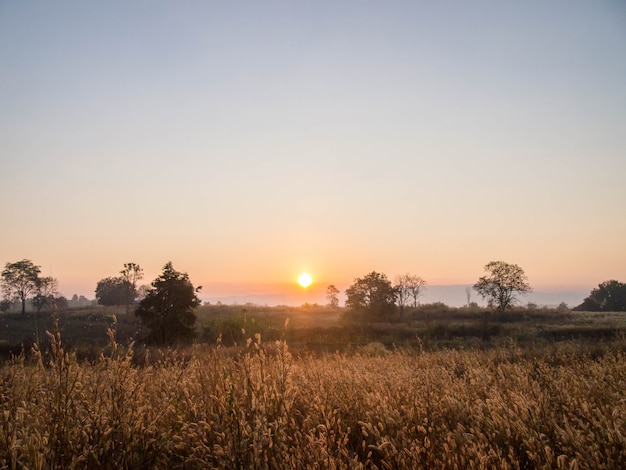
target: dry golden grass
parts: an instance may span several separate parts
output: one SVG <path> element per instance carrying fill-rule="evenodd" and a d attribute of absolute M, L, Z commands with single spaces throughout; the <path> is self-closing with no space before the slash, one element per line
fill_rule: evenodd
<path fill-rule="evenodd" d="M 132 364 L 132 349 L 123 352 L 116 344 L 114 331 L 110 331 L 111 353 L 92 364 L 79 362 L 64 350 L 57 332 L 50 336 L 52 348 L 49 356 L 36 352 L 34 360 L 18 358 L 0 366 L 0 468 L 383 468 L 594 468 L 626 468 L 626 363 L 624 354 L 606 347 L 592 358 L 582 347 L 557 347 L 531 356 L 512 345 L 490 351 L 386 352 L 379 347 L 366 348 L 356 354 L 292 357 L 283 341 L 265 345 L 257 335 L 244 349 L 196 348 L 183 359 L 165 352 L 160 360 L 141 367 Z"/>

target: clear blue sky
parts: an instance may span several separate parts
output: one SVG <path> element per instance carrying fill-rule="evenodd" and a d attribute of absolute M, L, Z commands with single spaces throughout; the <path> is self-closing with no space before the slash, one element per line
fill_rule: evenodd
<path fill-rule="evenodd" d="M 291 283 L 301 271 L 310 271 L 318 284 L 344 284 L 375 269 L 393 276 L 406 271 L 423 276 L 430 284 L 474 283 L 487 262 L 500 259 L 522 265 L 536 289 L 590 288 L 607 279 L 626 279 L 626 5 L 620 1 L 334 2 L 77 2 L 0 2 L 0 263 L 28 258 L 59 279 L 66 296 L 76 292 L 92 297 L 97 280 L 117 273 L 125 261 L 143 265 L 149 282 L 169 259 L 209 293 L 212 286 Z"/>

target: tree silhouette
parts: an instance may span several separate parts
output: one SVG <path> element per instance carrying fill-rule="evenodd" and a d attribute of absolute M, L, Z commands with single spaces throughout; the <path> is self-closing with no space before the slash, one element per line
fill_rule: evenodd
<path fill-rule="evenodd" d="M 55 297 L 59 295 L 58 288 L 58 281 L 52 277 L 45 277 L 41 278 L 38 278 L 36 284 L 36 294 L 31 302 L 36 308 L 39 314 L 45 307 L 52 308 L 55 302 Z"/>
<path fill-rule="evenodd" d="M 584 299 L 583 303 L 573 309 L 579 311 L 626 311 L 626 284 L 615 280 L 610 280 L 602 283 L 596 288 L 593 289 L 588 297 Z"/>
<path fill-rule="evenodd" d="M 394 312 L 397 292 L 385 275 L 374 271 L 364 277 L 355 279 L 354 283 L 346 290 L 346 305 L 351 311 L 364 314 L 371 317 L 376 317 L 378 316 L 387 317 Z"/>
<path fill-rule="evenodd" d="M 202 287 L 195 289 L 189 279 L 188 274 L 179 272 L 174 269 L 170 261 L 164 267 L 161 275 L 152 282 L 152 287 L 141 301 L 136 311 L 141 320 L 151 331 L 148 340 L 159 345 L 170 345 L 180 342 L 190 342 L 195 336 L 195 325 L 196 317 L 192 310 L 201 304 L 196 294 Z"/>
<path fill-rule="evenodd" d="M 408 305 L 410 299 L 412 299 L 412 303 L 413 307 L 417 307 L 419 299 L 423 293 L 426 281 L 419 276 L 414 275 L 407 273 L 396 277 L 394 286 L 397 293 L 397 300 L 401 310 L 403 310 L 405 305 Z"/>
<path fill-rule="evenodd" d="M 101 280 L 97 283 L 95 293 L 98 304 L 107 306 L 126 305 L 127 299 L 136 294 L 128 292 L 132 290 L 132 286 L 123 277 L 119 276 L 120 277 L 108 277 Z"/>
<path fill-rule="evenodd" d="M 36 292 L 40 271 L 39 266 L 34 265 L 31 260 L 24 259 L 14 263 L 6 263 L 5 269 L 1 272 L 1 280 L 0 284 L 4 293 L 5 300 L 12 302 L 18 300 L 22 302 L 22 314 L 25 314 L 26 304 L 26 300 L 31 293 Z"/>
<path fill-rule="evenodd" d="M 126 289 L 125 303 L 126 307 L 126 314 L 129 313 L 130 304 L 136 299 L 138 294 L 137 287 L 137 281 L 143 279 L 143 269 L 138 264 L 132 263 L 124 263 L 124 269 L 120 271 L 121 277 L 125 281 Z"/>
<path fill-rule="evenodd" d="M 339 304 L 339 302 L 338 295 L 340 291 L 333 285 L 332 284 L 327 287 L 326 294 L 326 296 L 329 302 L 330 303 L 328 305 L 332 308 L 338 308 Z"/>
<path fill-rule="evenodd" d="M 497 310 L 502 313 L 508 308 L 512 306 L 518 294 L 524 295 L 532 291 L 525 274 L 522 268 L 514 264 L 510 264 L 502 261 L 491 261 L 484 268 L 488 275 L 480 277 L 474 288 L 481 296 L 487 300 L 490 307 L 496 306 Z"/>

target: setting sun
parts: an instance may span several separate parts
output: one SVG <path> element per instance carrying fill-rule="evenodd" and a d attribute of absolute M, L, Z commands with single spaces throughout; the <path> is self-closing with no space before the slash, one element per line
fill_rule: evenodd
<path fill-rule="evenodd" d="M 303 287 L 306 288 L 312 283 L 312 277 L 307 273 L 302 273 L 298 278 L 298 284 Z"/>

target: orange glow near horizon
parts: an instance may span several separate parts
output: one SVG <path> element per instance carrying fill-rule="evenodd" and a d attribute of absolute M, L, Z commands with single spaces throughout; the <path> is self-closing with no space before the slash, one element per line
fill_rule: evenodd
<path fill-rule="evenodd" d="M 311 276 L 307 273 L 302 273 L 298 278 L 297 282 L 300 286 L 304 288 L 308 288 L 312 283 L 313 281 Z"/>

